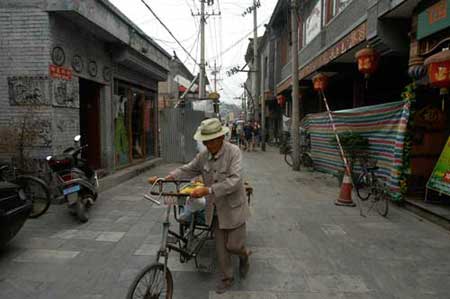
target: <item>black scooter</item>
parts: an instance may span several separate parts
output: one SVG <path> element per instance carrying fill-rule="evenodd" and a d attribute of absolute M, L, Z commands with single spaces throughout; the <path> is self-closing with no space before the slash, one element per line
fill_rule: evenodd
<path fill-rule="evenodd" d="M 94 203 L 98 197 L 98 193 L 97 189 L 98 185 L 98 180 L 96 172 L 91 169 L 87 164 L 87 162 L 80 157 L 82 149 L 88 146 L 80 146 L 80 136 L 78 135 L 74 138 L 75 146 L 67 148 L 62 155 L 52 156 L 48 156 L 47 159 L 48 164 L 54 175 L 60 194 L 68 203 L 69 208 L 72 213 L 76 215 L 78 219 L 82 222 L 88 221 L 88 210 Z"/>

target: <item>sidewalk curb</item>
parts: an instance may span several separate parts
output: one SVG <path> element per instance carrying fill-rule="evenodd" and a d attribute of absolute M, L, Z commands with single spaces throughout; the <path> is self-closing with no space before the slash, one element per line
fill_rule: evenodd
<path fill-rule="evenodd" d="M 113 173 L 112 174 L 100 179 L 99 182 L 98 192 L 100 193 L 120 184 L 133 178 L 145 172 L 150 169 L 163 164 L 163 158 L 156 158 L 151 160 L 143 162 L 137 165 L 126 168 Z"/>
<path fill-rule="evenodd" d="M 418 205 L 411 201 L 405 200 L 403 206 L 405 209 L 435 224 L 444 228 L 445 229 L 450 230 L 450 220 L 427 209 Z"/>

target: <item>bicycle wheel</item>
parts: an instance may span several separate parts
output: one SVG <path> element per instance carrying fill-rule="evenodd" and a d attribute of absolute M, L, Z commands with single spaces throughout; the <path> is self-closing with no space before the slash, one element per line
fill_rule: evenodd
<path fill-rule="evenodd" d="M 24 192 L 27 198 L 31 200 L 32 204 L 32 211 L 28 218 L 36 218 L 44 214 L 48 209 L 50 205 L 51 199 L 50 192 L 45 182 L 40 179 L 36 177 L 28 176 L 19 176 L 16 181 Z"/>
<path fill-rule="evenodd" d="M 373 200 L 377 201 L 375 203 L 375 207 L 377 211 L 381 216 L 386 217 L 388 213 L 389 209 L 389 197 L 388 192 L 385 186 L 381 186 L 378 188 L 382 188 L 378 193 L 376 198 Z"/>
<path fill-rule="evenodd" d="M 160 263 L 155 263 L 148 266 L 141 271 L 135 279 L 130 287 L 126 299 L 171 299 L 173 295 L 173 281 L 172 276 L 168 268 L 166 268 L 166 274 L 164 279 L 164 265 Z"/>
<path fill-rule="evenodd" d="M 314 164 L 312 159 L 310 155 L 306 153 L 303 153 L 302 156 L 302 162 L 305 167 L 310 168 L 314 168 Z"/>
<path fill-rule="evenodd" d="M 293 166 L 293 160 L 292 153 L 290 152 L 286 152 L 288 153 L 285 153 L 284 159 L 287 164 L 291 167 Z"/>
<path fill-rule="evenodd" d="M 372 180 L 370 176 L 368 174 L 362 173 L 359 177 L 356 182 L 356 191 L 359 198 L 363 201 L 367 200 L 371 196 Z"/>

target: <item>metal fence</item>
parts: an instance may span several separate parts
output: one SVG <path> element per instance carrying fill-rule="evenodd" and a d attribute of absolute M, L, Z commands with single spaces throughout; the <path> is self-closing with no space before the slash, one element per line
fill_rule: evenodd
<path fill-rule="evenodd" d="M 205 113 L 201 111 L 197 111 L 188 109 L 175 108 L 173 109 L 165 109 L 161 111 L 160 118 L 160 126 L 161 130 L 160 134 L 161 142 L 161 157 L 167 162 L 187 163 L 193 158 L 194 158 L 197 152 L 197 144 L 193 137 L 194 134 L 201 121 L 205 118 Z"/>

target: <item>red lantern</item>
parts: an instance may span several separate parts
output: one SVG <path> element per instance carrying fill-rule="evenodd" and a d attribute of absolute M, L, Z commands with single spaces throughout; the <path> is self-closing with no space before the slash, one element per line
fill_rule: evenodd
<path fill-rule="evenodd" d="M 431 85 L 435 87 L 440 88 L 440 93 L 443 97 L 442 98 L 442 109 L 444 112 L 444 98 L 448 93 L 448 89 L 450 85 L 450 50 L 446 49 L 430 57 L 425 60 L 424 65 L 428 67 L 428 74 Z"/>
<path fill-rule="evenodd" d="M 368 46 L 367 47 L 360 50 L 356 53 L 355 58 L 357 59 L 358 65 L 358 70 L 365 75 L 366 79 L 367 78 L 377 70 L 378 67 L 379 55 L 372 47 Z"/>
<path fill-rule="evenodd" d="M 277 98 L 277 102 L 279 106 L 284 106 L 286 100 L 285 96 L 281 95 L 278 95 Z"/>
<path fill-rule="evenodd" d="M 328 77 L 325 75 L 321 73 L 320 73 L 313 77 L 313 83 L 314 89 L 318 92 L 324 92 L 326 89 L 328 85 Z"/>
<path fill-rule="evenodd" d="M 444 50 L 426 59 L 424 63 L 428 68 L 428 74 L 431 85 L 435 87 L 443 89 L 447 89 L 450 85 L 450 50 Z M 441 93 L 449 93 L 442 91 L 441 89 Z"/>

